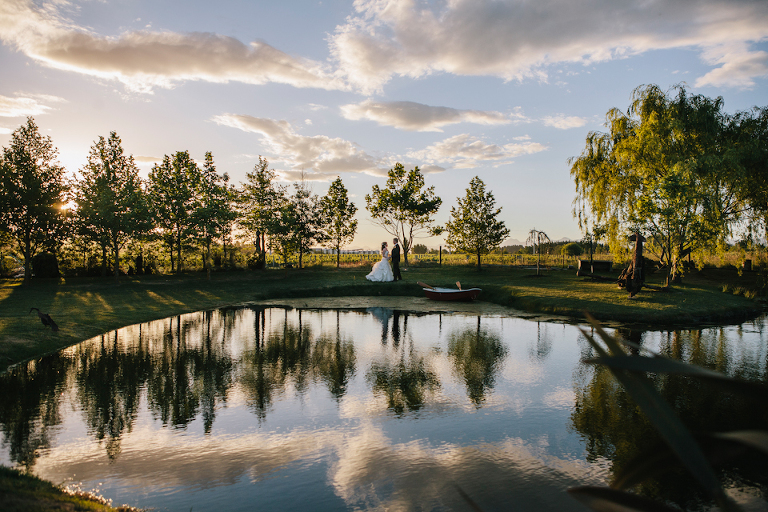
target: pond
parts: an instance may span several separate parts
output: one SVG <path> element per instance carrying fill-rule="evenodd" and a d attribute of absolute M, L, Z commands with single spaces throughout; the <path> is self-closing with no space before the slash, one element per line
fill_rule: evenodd
<path fill-rule="evenodd" d="M 421 313 L 390 307 L 333 310 L 268 306 L 244 306 L 190 314 L 128 327 L 94 338 L 0 376 L 0 464 L 27 468 L 42 478 L 95 491 L 114 502 L 162 511 L 249 510 L 471 510 L 472 502 L 483 510 L 586 510 L 564 491 L 571 486 L 608 484 L 615 466 L 654 442 L 652 431 L 608 372 L 582 362 L 594 354 L 577 326 L 496 315 L 464 313 Z M 608 330 L 651 349 L 733 375 L 765 382 L 768 359 L 766 318 L 740 325 L 689 331 L 640 332 L 623 329 Z M 656 383 L 691 425 L 708 425 L 712 430 L 765 426 L 767 412 L 684 379 L 663 379 Z M 644 488 L 645 493 L 698 508 L 706 507 L 697 489 L 681 474 Z M 730 472 L 724 477 L 741 502 L 759 506 L 764 487 Z"/>

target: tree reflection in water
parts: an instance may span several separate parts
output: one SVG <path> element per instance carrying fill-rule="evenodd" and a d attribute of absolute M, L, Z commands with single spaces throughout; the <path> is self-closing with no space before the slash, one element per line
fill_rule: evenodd
<path fill-rule="evenodd" d="M 661 440 L 642 412 L 605 366 L 594 366 L 581 363 L 575 384 L 576 400 L 571 419 L 573 428 L 585 437 L 588 461 L 595 461 L 604 458 L 612 460 L 612 473 L 618 473 L 634 456 L 652 449 Z M 694 379 L 679 375 L 650 374 L 649 377 L 664 398 L 692 432 L 716 432 L 736 430 L 764 429 L 768 422 L 768 410 L 747 397 L 732 394 L 726 389 L 699 379 Z M 730 375 L 766 383 L 766 364 L 764 352 L 752 352 L 741 350 L 737 358 L 726 343 L 724 329 L 713 329 L 708 331 L 673 331 L 661 335 L 660 354 Z M 687 509 L 700 509 L 706 498 L 685 470 L 674 470 L 658 479 L 642 484 L 638 492 L 654 499 L 669 500 Z M 720 468 L 722 477 L 733 486 L 759 484 L 764 494 L 768 489 L 768 475 L 765 471 L 765 459 L 755 462 L 754 467 Z M 645 336 L 643 332 L 620 329 L 616 333 L 625 339 L 641 344 Z M 738 340 L 730 339 L 731 347 L 738 344 Z M 596 356 L 590 353 L 587 358 Z"/>
<path fill-rule="evenodd" d="M 340 311 L 336 310 L 336 329 L 334 337 L 323 335 L 316 339 L 312 357 L 312 366 L 321 380 L 326 384 L 330 393 L 338 403 L 347 391 L 347 387 L 356 370 L 356 358 L 354 345 L 352 341 L 342 337 L 340 326 Z"/>
<path fill-rule="evenodd" d="M 360 452 L 371 474 L 382 475 L 374 494 L 387 495 L 392 472 L 402 476 L 402 482 L 414 480 L 407 472 L 425 467 L 411 457 L 398 458 L 400 442 L 422 427 L 417 449 L 427 450 L 448 440 L 459 454 L 482 438 L 490 461 L 479 473 L 466 469 L 466 478 L 482 481 L 475 489 L 482 496 L 487 471 L 494 470 L 499 452 L 505 454 L 507 475 L 522 475 L 519 489 L 527 488 L 529 475 L 520 468 L 533 467 L 551 479 L 550 459 L 573 468 L 576 483 L 589 471 L 582 449 L 602 480 L 604 467 L 621 468 L 629 458 L 653 445 L 656 434 L 607 370 L 577 362 L 594 354 L 574 328 L 514 319 L 499 319 L 501 326 L 512 325 L 503 341 L 489 320 L 455 314 L 419 319 L 416 314 L 383 307 L 375 311 L 307 311 L 257 307 L 232 307 L 128 327 L 88 341 L 0 375 L 0 425 L 5 460 L 41 472 L 56 470 L 57 479 L 77 463 L 101 472 L 105 461 L 131 485 L 141 478 L 145 461 L 172 461 L 172 486 L 202 471 L 196 459 L 221 462 L 220 479 L 228 482 L 229 475 L 262 474 L 310 456 L 322 481 L 325 470 L 316 450 L 345 454 L 347 464 L 335 473 L 350 478 L 346 489 L 369 488 L 370 481 L 356 481 Z M 767 352 L 762 335 L 741 338 L 736 328 L 658 334 L 621 329 L 620 336 L 674 357 L 743 378 L 766 381 Z M 765 426 L 768 412 L 746 400 L 680 377 L 655 376 L 654 383 L 693 430 L 724 430 Z M 685 504 L 699 498 L 676 476 L 644 486 L 643 492 Z M 495 394 L 526 394 L 532 398 L 521 408 L 500 406 L 491 414 L 475 414 Z M 387 421 L 386 427 L 369 415 L 371 400 L 404 421 Z M 253 442 L 250 451 L 243 456 L 237 436 Z M 145 454 L 143 445 L 150 436 L 158 453 Z M 746 477 L 744 471 L 726 473 L 735 483 Z M 427 420 L 425 410 L 434 405 L 441 414 Z M 253 423 L 263 424 L 270 417 L 271 426 L 252 430 Z M 383 452 L 366 451 L 370 441 Z M 90 442 L 82 442 L 83 429 Z"/>
<path fill-rule="evenodd" d="M 424 357 L 410 352 L 407 357 L 404 353 L 397 362 L 392 363 L 388 361 L 373 362 L 366 375 L 367 380 L 372 386 L 374 393 L 386 397 L 387 407 L 400 417 L 407 411 L 417 411 L 424 406 L 427 394 L 441 386 L 436 374 L 428 366 Z"/>
<path fill-rule="evenodd" d="M 130 430 L 137 416 L 140 396 L 139 390 L 152 373 L 152 360 L 145 343 L 140 342 L 131 352 L 122 352 L 118 336 L 118 331 L 108 334 L 102 335 L 100 347 L 80 352 L 75 363 L 78 400 L 90 434 L 100 441 L 106 440 L 106 449 L 110 460 L 116 459 L 120 452 L 120 439 L 123 433 Z"/>
<path fill-rule="evenodd" d="M 0 376 L 0 427 L 3 433 L 4 444 L 9 446 L 10 459 L 30 472 L 41 451 L 50 447 L 52 433 L 62 420 L 60 409 L 60 395 L 64 392 L 69 373 L 70 362 L 56 354 L 44 358 L 38 362 L 34 361 L 16 368 L 11 379 L 10 372 Z"/>
<path fill-rule="evenodd" d="M 507 353 L 507 349 L 498 336 L 481 328 L 481 317 L 477 316 L 477 328 L 451 333 L 448 342 L 448 354 L 452 361 L 455 374 L 464 382 L 469 398 L 477 408 L 481 407 L 494 386 L 497 374 L 501 368 Z"/>

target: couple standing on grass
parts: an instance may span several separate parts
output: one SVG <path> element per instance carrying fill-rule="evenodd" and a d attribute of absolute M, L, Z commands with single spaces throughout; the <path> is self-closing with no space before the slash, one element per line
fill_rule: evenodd
<path fill-rule="evenodd" d="M 387 242 L 382 242 L 381 249 L 381 253 L 382 259 L 373 266 L 372 270 L 366 277 L 369 281 L 384 282 L 402 280 L 399 267 L 400 257 L 400 247 L 398 239 L 394 237 L 393 242 L 393 247 L 391 255 L 388 250 L 388 246 Z M 390 267 L 389 259 L 393 260 L 392 261 L 393 268 Z"/>

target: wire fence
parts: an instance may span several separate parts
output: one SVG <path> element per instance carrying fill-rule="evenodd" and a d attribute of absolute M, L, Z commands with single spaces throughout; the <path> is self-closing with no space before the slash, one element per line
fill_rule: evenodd
<path fill-rule="evenodd" d="M 538 265 L 549 268 L 577 268 L 580 257 L 561 255 L 544 254 L 540 255 L 520 254 L 487 254 L 481 256 L 481 265 L 489 265 L 526 267 L 534 267 Z M 459 253 L 441 254 L 408 254 L 408 265 L 415 267 L 431 267 L 443 265 L 454 266 L 477 266 L 477 255 Z M 382 258 L 377 252 L 367 254 L 341 254 L 339 258 L 340 267 L 360 267 L 371 266 Z M 335 267 L 337 262 L 337 256 L 333 254 L 310 253 L 303 255 L 302 265 L 306 267 Z M 285 267 L 285 262 L 281 256 L 276 254 L 268 254 L 266 263 L 269 268 L 281 268 Z M 298 254 L 288 258 L 288 265 L 292 267 L 298 266 Z M 401 259 L 401 266 L 405 266 L 405 261 Z"/>

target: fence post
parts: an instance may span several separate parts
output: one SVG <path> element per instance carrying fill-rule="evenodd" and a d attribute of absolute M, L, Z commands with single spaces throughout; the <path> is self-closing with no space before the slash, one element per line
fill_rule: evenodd
<path fill-rule="evenodd" d="M 442 246 L 439 246 L 439 266 L 443 265 L 442 264 Z"/>

